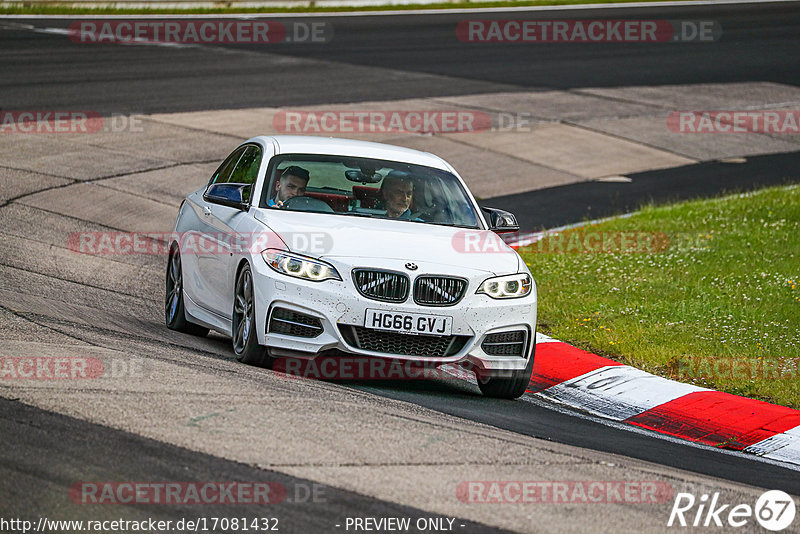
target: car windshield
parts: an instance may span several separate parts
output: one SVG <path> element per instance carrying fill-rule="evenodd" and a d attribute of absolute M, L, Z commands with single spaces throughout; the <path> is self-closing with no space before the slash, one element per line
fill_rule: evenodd
<path fill-rule="evenodd" d="M 297 211 L 309 211 L 341 215 L 400 220 L 415 223 L 425 223 L 472 228 L 479 228 L 478 218 L 472 203 L 460 182 L 452 173 L 434 168 L 399 162 L 355 157 L 308 155 L 280 155 L 271 161 L 260 206 Z"/>

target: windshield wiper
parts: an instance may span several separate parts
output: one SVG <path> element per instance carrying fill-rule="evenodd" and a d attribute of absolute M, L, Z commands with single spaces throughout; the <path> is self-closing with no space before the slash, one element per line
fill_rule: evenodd
<path fill-rule="evenodd" d="M 420 222 L 428 224 L 443 226 L 450 227 L 455 227 L 469 229 L 479 230 L 478 226 L 470 226 L 461 224 L 441 222 L 421 221 L 412 221 L 413 222 Z"/>
<path fill-rule="evenodd" d="M 353 212 L 334 212 L 341 215 L 351 216 L 362 217 L 373 218 L 372 214 Z"/>

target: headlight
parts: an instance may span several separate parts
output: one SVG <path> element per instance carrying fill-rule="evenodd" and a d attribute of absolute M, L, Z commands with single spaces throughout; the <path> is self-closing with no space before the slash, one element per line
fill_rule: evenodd
<path fill-rule="evenodd" d="M 341 281 L 341 277 L 334 267 L 325 262 L 280 250 L 274 249 L 267 249 L 261 253 L 263 258 L 270 267 L 277 272 L 287 275 L 312 281 L 322 281 L 332 279 Z"/>
<path fill-rule="evenodd" d="M 530 275 L 526 273 L 519 273 L 519 274 L 496 277 L 485 280 L 476 292 L 484 294 L 496 299 L 517 298 L 526 296 L 531 293 L 532 285 L 532 280 Z"/>

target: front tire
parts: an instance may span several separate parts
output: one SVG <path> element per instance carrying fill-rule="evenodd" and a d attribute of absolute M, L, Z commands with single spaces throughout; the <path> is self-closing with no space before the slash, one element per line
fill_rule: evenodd
<path fill-rule="evenodd" d="M 514 399 L 518 398 L 524 394 L 530 382 L 533 367 L 535 352 L 535 333 L 532 341 L 534 344 L 530 358 L 524 370 L 514 371 L 511 377 L 505 377 L 477 376 L 478 385 L 481 391 L 485 396 L 493 398 L 510 399 Z"/>
<path fill-rule="evenodd" d="M 245 264 L 240 271 L 235 285 L 232 327 L 232 340 L 234 352 L 238 361 L 251 365 L 262 366 L 269 366 L 272 359 L 267 356 L 265 347 L 259 345 L 255 328 L 256 322 L 255 317 L 252 273 L 249 264 Z"/>
<path fill-rule="evenodd" d="M 176 245 L 171 249 L 168 261 L 166 277 L 165 300 L 165 320 L 166 326 L 170 329 L 202 337 L 208 335 L 209 329 L 190 322 L 186 320 L 185 310 L 183 296 L 182 266 L 180 253 Z"/>

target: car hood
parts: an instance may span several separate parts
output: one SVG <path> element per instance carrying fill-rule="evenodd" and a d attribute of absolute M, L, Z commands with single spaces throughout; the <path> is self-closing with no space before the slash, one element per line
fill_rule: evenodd
<path fill-rule="evenodd" d="M 375 260 L 392 260 L 457 267 L 461 269 L 476 270 L 499 275 L 518 272 L 520 268 L 519 255 L 491 231 L 449 227 L 422 223 L 300 212 L 281 211 L 273 209 L 257 209 L 255 218 L 279 236 L 291 251 L 318 258 L 369 258 Z"/>

